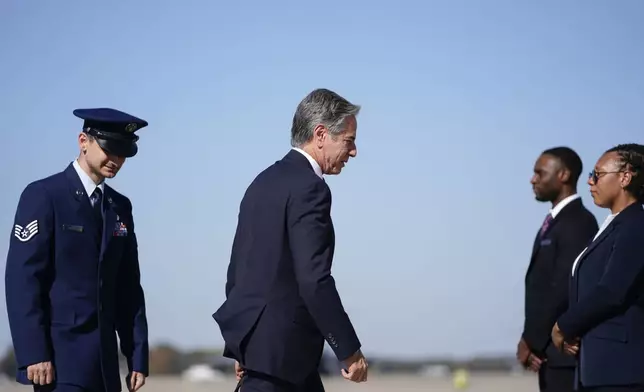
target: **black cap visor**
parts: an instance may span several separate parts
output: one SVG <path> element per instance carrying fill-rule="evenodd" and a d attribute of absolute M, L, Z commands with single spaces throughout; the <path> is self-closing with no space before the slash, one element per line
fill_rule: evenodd
<path fill-rule="evenodd" d="M 139 137 L 135 135 L 126 135 L 98 130 L 90 128 L 85 131 L 94 137 L 99 145 L 106 153 L 122 157 L 130 158 L 136 155 L 138 151 L 138 147 L 136 143 Z"/>
<path fill-rule="evenodd" d="M 108 153 L 116 156 L 130 158 L 136 155 L 138 151 L 138 147 L 136 142 L 119 141 L 106 139 L 97 139 L 96 140 L 99 145 L 104 151 Z"/>

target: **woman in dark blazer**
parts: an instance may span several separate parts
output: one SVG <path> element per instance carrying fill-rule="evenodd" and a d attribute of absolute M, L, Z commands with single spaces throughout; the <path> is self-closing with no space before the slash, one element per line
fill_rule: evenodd
<path fill-rule="evenodd" d="M 644 200 L 644 146 L 636 144 L 626 144 L 612 148 L 601 156 L 589 178 L 590 191 L 596 205 L 609 209 L 610 213 L 594 239 L 575 261 L 571 273 L 571 284 L 568 310 L 559 318 L 552 331 L 553 342 L 559 348 L 578 356 L 577 385 L 581 391 L 644 391 L 644 211 L 642 207 Z"/>

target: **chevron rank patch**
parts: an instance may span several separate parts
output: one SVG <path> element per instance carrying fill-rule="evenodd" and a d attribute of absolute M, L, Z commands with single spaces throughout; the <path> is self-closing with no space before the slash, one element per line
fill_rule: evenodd
<path fill-rule="evenodd" d="M 39 221 L 35 220 L 23 227 L 17 224 L 16 224 L 14 228 L 14 234 L 16 238 L 22 242 L 26 242 L 35 236 L 38 232 L 38 222 Z"/>

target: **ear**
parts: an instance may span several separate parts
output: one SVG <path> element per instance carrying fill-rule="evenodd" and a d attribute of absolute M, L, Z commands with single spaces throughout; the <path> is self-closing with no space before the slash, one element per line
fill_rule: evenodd
<path fill-rule="evenodd" d="M 620 181 L 620 185 L 622 189 L 625 189 L 631 182 L 633 178 L 633 173 L 629 171 L 624 171 Z"/>
<path fill-rule="evenodd" d="M 88 146 L 89 142 L 89 139 L 87 134 L 83 132 L 81 132 L 78 136 L 78 142 L 81 153 L 85 154 L 87 151 Z"/>
<path fill-rule="evenodd" d="M 313 133 L 313 137 L 315 144 L 318 148 L 322 148 L 323 145 L 326 138 L 328 134 L 328 130 L 327 129 L 324 125 L 320 124 L 318 124 L 314 129 Z"/>
<path fill-rule="evenodd" d="M 566 168 L 563 168 L 559 171 L 558 176 L 559 180 L 563 183 L 568 183 L 570 179 L 571 173 L 569 172 L 571 171 Z"/>

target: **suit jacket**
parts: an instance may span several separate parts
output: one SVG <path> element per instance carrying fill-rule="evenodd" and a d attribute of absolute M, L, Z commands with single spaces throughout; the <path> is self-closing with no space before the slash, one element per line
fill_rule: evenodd
<path fill-rule="evenodd" d="M 292 149 L 285 157 L 259 174 L 248 188 L 241 202 L 237 227 L 227 274 L 226 300 L 213 315 L 219 326 L 226 345 L 225 356 L 236 359 L 246 368 L 297 384 L 317 369 L 321 357 L 325 338 L 339 360 L 344 360 L 359 350 L 361 344 L 340 299 L 331 271 L 335 243 L 334 230 L 330 215 L 331 203 L 331 192 L 325 181 L 317 176 L 305 156 Z"/>
<path fill-rule="evenodd" d="M 548 357 L 548 367 L 575 367 L 575 359 L 560 352 L 553 346 L 550 338 L 552 329 L 558 317 L 567 309 L 570 272 L 575 259 L 591 240 L 598 230 L 597 221 L 593 214 L 583 206 L 581 199 L 577 199 L 564 206 L 556 216 L 542 237 L 538 231 L 535 239 L 530 264 L 525 277 L 525 316 L 523 337 L 532 351 L 542 358 Z"/>
<path fill-rule="evenodd" d="M 72 384 L 89 389 L 105 385 L 108 391 L 121 390 L 116 332 L 120 339 L 121 351 L 127 360 L 129 369 L 148 374 L 148 352 L 147 329 L 143 291 L 141 287 L 136 238 L 130 200 L 106 185 L 104 193 L 104 229 L 101 237 L 99 222 L 93 211 L 78 174 L 70 163 L 65 171 L 29 184 L 21 194 L 15 216 L 15 225 L 12 229 L 5 273 L 6 301 L 10 328 L 18 367 L 17 382 L 30 385 L 26 370 L 29 365 L 41 362 L 52 361 L 56 371 L 56 382 Z"/>
<path fill-rule="evenodd" d="M 644 211 L 638 202 L 622 210 L 580 257 L 572 278 L 569 309 L 559 318 L 558 325 L 566 339 L 581 337 L 578 374 L 579 380 L 586 387 L 635 384 L 644 385 Z"/>

